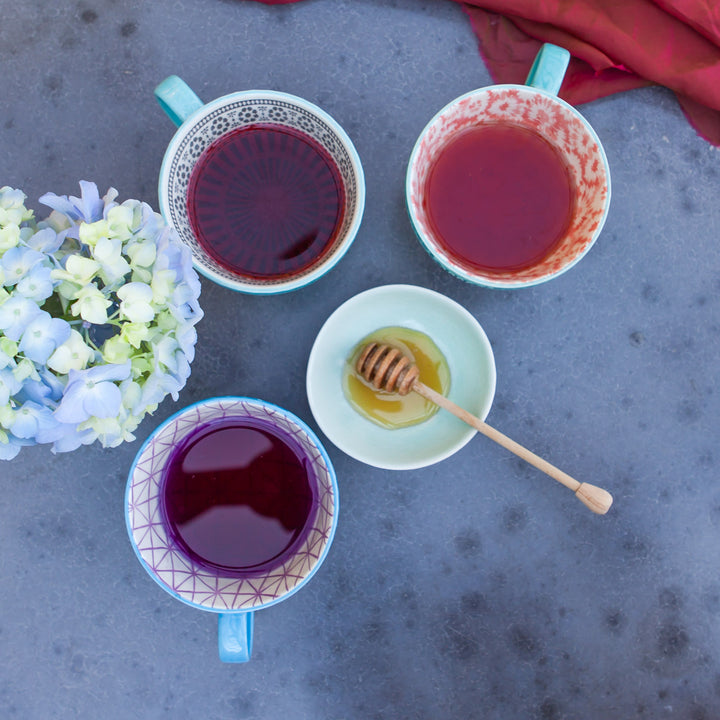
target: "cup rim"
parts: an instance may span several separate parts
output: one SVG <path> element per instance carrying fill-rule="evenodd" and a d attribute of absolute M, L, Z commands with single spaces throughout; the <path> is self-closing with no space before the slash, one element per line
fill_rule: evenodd
<path fill-rule="evenodd" d="M 160 212 L 169 223 L 171 218 L 167 189 L 171 160 L 185 135 L 202 118 L 229 103 L 239 99 L 262 99 L 279 100 L 293 103 L 315 115 L 330 127 L 343 145 L 351 161 L 357 190 L 354 216 L 349 226 L 345 237 L 332 254 L 328 256 L 301 276 L 268 285 L 246 283 L 240 278 L 230 280 L 195 261 L 196 254 L 192 253 L 193 265 L 199 273 L 219 285 L 238 292 L 256 295 L 273 295 L 286 293 L 314 283 L 332 269 L 345 255 L 357 236 L 364 213 L 366 194 L 364 171 L 358 152 L 346 131 L 329 113 L 310 101 L 296 95 L 280 91 L 256 89 L 249 89 L 230 93 L 209 101 L 191 113 L 176 130 L 166 148 L 163 157 L 158 178 L 158 195 Z"/>
<path fill-rule="evenodd" d="M 164 590 L 174 598 L 196 609 L 218 614 L 236 614 L 252 612 L 274 605 L 288 598 L 299 590 L 312 578 L 324 561 L 332 544 L 338 523 L 339 511 L 339 496 L 336 472 L 327 451 L 313 430 L 300 418 L 288 410 L 268 401 L 246 396 L 229 396 L 225 395 L 201 399 L 178 410 L 157 426 L 144 441 L 135 456 L 128 473 L 124 495 L 124 511 L 126 528 L 130 542 L 136 557 L 149 576 Z M 321 457 L 326 469 L 333 497 L 333 510 L 330 528 L 322 549 L 309 572 L 290 590 L 270 600 L 245 608 L 231 608 L 211 607 L 191 600 L 185 597 L 161 580 L 142 555 L 134 537 L 130 516 L 130 495 L 139 462 L 150 445 L 159 434 L 185 414 L 200 406 L 223 402 L 242 403 L 270 410 L 283 416 L 299 428 L 308 438 Z M 238 580 L 227 576 L 221 576 L 228 580 Z"/>
<path fill-rule="evenodd" d="M 608 216 L 612 192 L 610 168 L 604 148 L 594 128 L 578 110 L 560 97 L 541 88 L 537 88 L 529 85 L 504 83 L 485 86 L 471 90 L 451 100 L 435 113 L 422 129 L 415 142 L 408 160 L 405 185 L 405 195 L 406 209 L 414 231 L 420 243 L 427 253 L 446 270 L 456 277 L 472 284 L 494 289 L 514 289 L 534 286 L 548 281 L 561 275 L 578 263 L 589 251 L 595 243 L 601 232 Z M 468 98 L 493 90 L 519 90 L 534 94 L 540 94 L 556 102 L 579 119 L 598 150 L 602 162 L 607 183 L 607 192 L 602 214 L 590 240 L 579 254 L 555 271 L 531 280 L 502 280 L 479 276 L 457 265 L 451 264 L 419 226 L 412 208 L 412 181 L 422 142 L 433 126 L 450 110 Z"/>

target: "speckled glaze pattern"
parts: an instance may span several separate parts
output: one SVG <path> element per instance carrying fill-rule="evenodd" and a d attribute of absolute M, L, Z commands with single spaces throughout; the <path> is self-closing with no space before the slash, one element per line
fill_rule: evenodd
<path fill-rule="evenodd" d="M 609 167 L 602 146 L 593 130 L 580 114 L 565 102 L 545 92 L 524 86 L 500 85 L 472 91 L 455 100 L 440 111 L 427 125 L 416 144 L 409 163 L 407 178 L 407 203 L 412 222 L 421 242 L 429 253 L 449 271 L 470 282 L 495 287 L 513 287 L 537 284 L 559 274 L 574 265 L 591 247 L 600 233 L 607 215 L 611 192 Z M 495 123 L 509 123 L 527 128 L 538 133 L 560 151 L 570 171 L 575 186 L 576 208 L 567 234 L 552 253 L 541 262 L 526 270 L 484 273 L 467 266 L 449 254 L 434 239 L 423 203 L 423 191 L 427 176 L 438 155 L 450 137 L 469 127 Z"/>
<path fill-rule="evenodd" d="M 351 243 L 357 231 L 364 208 L 364 180 L 359 159 L 351 142 L 339 126 L 321 110 L 301 99 L 288 94 L 259 91 L 248 91 L 223 97 L 205 105 L 179 128 L 166 153 L 159 183 L 160 206 L 164 216 L 174 225 L 183 241 L 190 247 L 197 270 L 220 284 L 237 290 L 251 292 L 281 292 L 301 286 L 325 273 L 340 259 Z M 188 216 L 187 193 L 193 168 L 205 150 L 229 131 L 259 123 L 284 126 L 300 131 L 320 144 L 333 159 L 340 173 L 344 189 L 344 215 L 333 245 L 320 262 L 290 277 L 259 279 L 235 275 L 207 255 L 194 235 Z"/>
<path fill-rule="evenodd" d="M 201 609 L 219 612 L 254 610 L 279 601 L 300 587 L 314 572 L 322 561 L 332 539 L 337 518 L 334 472 L 326 453 L 309 429 L 291 414 L 270 404 L 246 398 L 218 398 L 195 404 L 172 417 L 156 430 L 140 451 L 130 472 L 126 494 L 126 519 L 131 541 L 144 567 L 156 581 L 175 597 Z M 160 503 L 163 470 L 173 450 L 181 440 L 200 426 L 218 418 L 255 418 L 270 422 L 284 433 L 292 436 L 310 461 L 317 484 L 315 517 L 303 543 L 291 557 L 280 566 L 252 576 L 239 578 L 215 573 L 199 565 L 185 555 L 167 531 L 163 521 Z"/>

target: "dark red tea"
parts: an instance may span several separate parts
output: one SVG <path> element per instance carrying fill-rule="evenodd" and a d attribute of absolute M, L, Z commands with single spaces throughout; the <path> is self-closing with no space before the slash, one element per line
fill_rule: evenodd
<path fill-rule="evenodd" d="M 424 203 L 430 225 L 439 244 L 463 265 L 479 271 L 509 271 L 526 269 L 546 257 L 566 234 L 574 211 L 574 189 L 570 173 L 557 149 L 535 132 L 515 125 L 487 124 L 463 130 L 449 140 L 430 169 L 425 188 Z"/>
<path fill-rule="evenodd" d="M 268 124 L 255 124 L 231 131 L 213 143 L 198 160 L 190 179 L 187 202 L 190 223 L 201 246 L 221 266 L 238 275 L 256 279 L 279 279 L 301 273 L 327 253 L 334 243 L 344 216 L 344 189 L 340 172 L 328 152 L 312 138 L 292 128 Z"/>
<path fill-rule="evenodd" d="M 285 555 L 303 536 L 314 505 L 313 480 L 308 462 L 290 438 L 281 436 L 276 428 L 259 420 L 230 418 L 211 423 L 192 435 L 175 450 L 165 472 L 162 496 L 165 518 L 175 540 L 192 559 L 212 570 L 237 575 L 264 571 L 282 563 Z"/>

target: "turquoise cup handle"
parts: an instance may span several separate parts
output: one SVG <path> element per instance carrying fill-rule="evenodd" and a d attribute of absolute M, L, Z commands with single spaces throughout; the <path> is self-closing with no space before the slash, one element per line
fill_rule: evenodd
<path fill-rule="evenodd" d="M 218 642 L 220 659 L 224 662 L 233 663 L 243 663 L 249 661 L 252 650 L 254 612 L 244 612 L 242 613 L 221 613 L 218 617 Z"/>
<path fill-rule="evenodd" d="M 180 77 L 173 75 L 162 81 L 154 90 L 155 96 L 162 108 L 175 125 L 179 127 L 190 115 L 203 106 L 202 102 L 194 92 Z"/>
<path fill-rule="evenodd" d="M 535 59 L 529 73 L 525 84 L 537 89 L 545 91 L 552 95 L 557 95 L 565 75 L 570 59 L 570 53 L 564 48 L 547 43 L 542 46 Z"/>

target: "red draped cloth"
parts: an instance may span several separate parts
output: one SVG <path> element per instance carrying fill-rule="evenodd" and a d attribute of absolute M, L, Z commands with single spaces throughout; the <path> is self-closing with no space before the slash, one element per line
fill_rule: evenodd
<path fill-rule="evenodd" d="M 567 48 L 573 56 L 559 95 L 575 106 L 619 91 L 650 85 L 663 85 L 674 92 L 687 118 L 699 134 L 713 144 L 720 146 L 720 0 L 465 0 L 462 4 L 478 37 L 480 52 L 495 83 L 523 83 L 541 43 L 550 42 Z M 298 0 L 259 0 L 271 4 L 282 4 Z"/>

